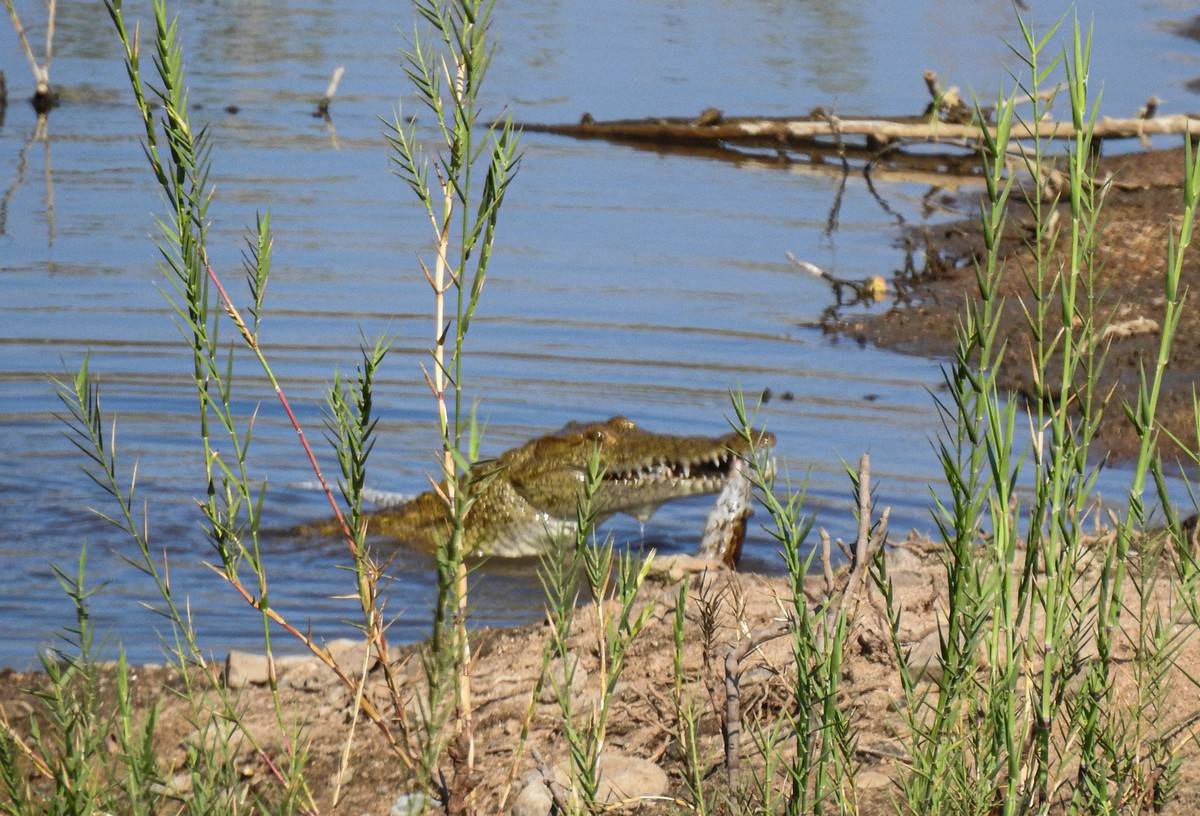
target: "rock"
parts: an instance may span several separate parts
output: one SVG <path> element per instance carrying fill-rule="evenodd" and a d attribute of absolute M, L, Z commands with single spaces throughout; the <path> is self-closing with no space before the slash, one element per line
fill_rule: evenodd
<path fill-rule="evenodd" d="M 908 657 L 908 664 L 914 679 L 934 681 L 940 679 L 943 670 L 939 659 L 940 653 L 940 633 L 939 629 L 935 629 L 911 647 Z"/>
<path fill-rule="evenodd" d="M 549 789 L 535 772 L 535 778 L 529 781 L 514 800 L 511 811 L 512 816 L 549 816 L 553 807 L 553 798 Z"/>
<path fill-rule="evenodd" d="M 394 801 L 389 811 L 389 816 L 421 816 L 433 808 L 433 802 L 429 795 L 423 792 L 412 792 L 399 795 Z"/>
<path fill-rule="evenodd" d="M 614 804 L 632 799 L 665 795 L 669 787 L 668 776 L 659 766 L 647 760 L 629 756 L 612 751 L 605 751 L 600 758 L 600 783 L 597 795 L 600 804 Z M 555 776 L 563 780 L 569 779 L 569 771 L 566 763 L 555 768 Z"/>
<path fill-rule="evenodd" d="M 368 669 L 373 668 L 377 662 L 377 658 L 373 655 L 369 655 L 370 649 L 370 644 L 364 640 L 345 638 L 331 640 L 325 644 L 327 649 L 338 664 L 351 676 L 361 674 L 364 659 L 368 660 Z"/>
<path fill-rule="evenodd" d="M 192 792 L 192 776 L 190 772 L 176 774 L 168 783 L 154 783 L 150 785 L 149 790 L 156 795 L 177 798 L 184 797 Z"/>
<path fill-rule="evenodd" d="M 867 790 L 885 788 L 892 784 L 891 778 L 886 774 L 876 771 L 866 770 L 868 771 L 860 771 L 855 777 L 855 786 L 860 789 Z"/>
<path fill-rule="evenodd" d="M 332 683 L 336 683 L 336 677 L 333 672 L 316 658 L 312 658 L 290 667 L 287 672 L 282 675 L 279 682 L 281 687 L 292 688 L 304 691 L 313 692 L 319 691 Z"/>
<path fill-rule="evenodd" d="M 560 658 L 555 658 L 549 665 L 546 678 L 538 697 L 538 702 L 546 704 L 557 702 L 559 693 L 566 682 L 566 677 L 564 671 L 564 661 Z M 570 653 L 569 658 L 570 663 L 573 667 L 573 672 L 570 679 L 570 692 L 573 696 L 578 694 L 585 688 L 587 677 L 587 671 L 580 663 L 577 655 Z"/>
<path fill-rule="evenodd" d="M 239 689 L 251 685 L 266 685 L 269 681 L 269 663 L 265 655 L 237 650 L 230 650 L 224 664 L 223 677 L 226 687 L 232 689 Z M 277 677 L 293 668 L 315 661 L 309 654 L 274 656 Z"/>
<path fill-rule="evenodd" d="M 911 647 L 908 663 L 915 680 L 937 681 L 941 679 L 943 668 L 940 662 L 940 630 L 936 628 Z M 990 667 L 990 660 L 981 642 L 974 656 L 974 666 L 978 669 L 985 669 Z"/>
<path fill-rule="evenodd" d="M 613 752 L 601 754 L 600 764 L 601 780 L 599 791 L 599 798 L 602 803 L 610 804 L 633 798 L 665 795 L 669 787 L 668 777 L 660 767 L 650 761 Z"/>
<path fill-rule="evenodd" d="M 916 594 L 922 602 L 928 594 L 927 590 L 931 588 L 931 577 L 923 571 L 910 571 L 906 569 L 888 573 L 893 589 L 899 597 L 899 601 L 904 608 L 910 608 L 921 605 L 916 602 L 918 598 L 912 596 Z"/>
<path fill-rule="evenodd" d="M 232 689 L 239 689 L 251 685 L 264 685 L 270 680 L 268 660 L 265 655 L 260 655 L 238 650 L 232 650 L 228 653 L 225 663 L 223 677 L 226 687 Z"/>
<path fill-rule="evenodd" d="M 668 583 L 677 583 L 692 575 L 707 572 L 714 573 L 726 570 L 726 566 L 720 561 L 683 554 L 657 556 L 652 562 L 648 577 Z"/>
<path fill-rule="evenodd" d="M 905 571 L 920 571 L 924 565 L 923 559 L 912 550 L 906 547 L 895 547 L 889 549 L 886 554 L 886 562 L 889 573 Z"/>
<path fill-rule="evenodd" d="M 192 732 L 186 739 L 187 743 L 206 755 L 213 755 L 226 750 L 233 754 L 239 754 L 246 746 L 246 733 L 235 724 L 227 720 L 214 718 L 205 726 Z"/>

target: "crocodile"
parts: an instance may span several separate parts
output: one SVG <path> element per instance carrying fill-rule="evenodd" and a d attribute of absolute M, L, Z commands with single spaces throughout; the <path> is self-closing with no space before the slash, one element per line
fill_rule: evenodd
<path fill-rule="evenodd" d="M 751 452 L 748 443 L 737 433 L 709 437 L 660 434 L 645 430 L 628 418 L 618 416 L 602 422 L 566 424 L 562 429 L 475 465 L 469 476 L 477 492 L 464 520 L 463 550 L 472 556 L 527 557 L 543 553 L 556 536 L 575 536 L 577 507 L 590 457 L 598 449 L 604 478 L 592 502 L 600 521 L 620 512 L 645 522 L 663 502 L 691 496 L 717 493 L 740 472 L 740 461 Z M 369 534 L 426 551 L 434 551 L 449 535 L 444 483 L 398 506 L 376 511 L 368 516 Z M 764 449 L 775 446 L 772 434 L 755 431 L 755 448 Z"/>

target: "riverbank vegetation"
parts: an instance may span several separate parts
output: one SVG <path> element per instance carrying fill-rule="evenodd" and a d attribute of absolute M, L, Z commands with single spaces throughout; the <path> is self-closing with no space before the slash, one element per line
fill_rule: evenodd
<path fill-rule="evenodd" d="M 191 127 L 179 35 L 163 0 L 155 0 L 150 67 L 118 0 L 110 0 L 152 171 L 165 200 L 158 245 L 170 300 L 191 355 L 203 467 L 197 489 L 213 566 L 263 637 L 261 662 L 231 656 L 224 667 L 203 653 L 182 587 L 174 586 L 138 489 L 136 464 L 121 460 L 88 361 L 58 385 L 66 422 L 91 477 L 109 497 L 105 517 L 129 536 L 166 628 L 168 666 L 138 669 L 96 660 L 84 551 L 75 570 L 57 572 L 77 612 L 60 648 L 44 656 L 39 678 L 8 678 L 0 732 L 0 809 L 13 813 L 564 812 L 986 814 L 1192 812 L 1200 794 L 1197 748 L 1200 606 L 1194 509 L 1174 505 L 1157 414 L 1188 289 L 1182 275 L 1200 195 L 1200 158 L 1186 141 L 1184 181 L 1164 257 L 1157 348 L 1140 366 L 1135 398 L 1118 404 L 1099 386 L 1111 334 L 1097 309 L 1097 234 L 1111 182 L 1097 178 L 1091 128 L 1099 113 L 1089 71 L 1092 37 L 1078 25 L 1037 34 L 1023 24 L 1017 88 L 993 103 L 994 130 L 981 130 L 987 194 L 981 200 L 974 297 L 965 307 L 935 403 L 942 429 L 934 444 L 945 480 L 930 493 L 935 537 L 892 541 L 866 458 L 846 475 L 859 533 L 841 558 L 805 512 L 803 491 L 782 482 L 759 455 L 747 459 L 761 507 L 782 554 L 785 576 L 769 579 L 621 551 L 597 536 L 592 499 L 603 474 L 593 461 L 580 496 L 578 537 L 558 543 L 542 561 L 547 626 L 479 634 L 469 629 L 469 566 L 460 543 L 480 437 L 461 365 L 518 154 L 511 125 L 483 126 L 479 93 L 490 55 L 487 0 L 415 0 L 419 24 L 405 67 L 436 133 L 436 151 L 426 157 L 409 113 L 398 112 L 386 130 L 395 169 L 431 223 L 431 251 L 418 267 L 433 292 L 431 353 L 426 375 L 442 433 L 438 470 L 450 533 L 436 554 L 438 595 L 428 642 L 399 650 L 388 643 L 383 563 L 369 535 L 363 492 L 375 430 L 372 387 L 389 350 L 386 338 L 365 343 L 353 377 L 334 376 L 325 425 L 339 473 L 331 485 L 274 375 L 258 329 L 266 317 L 272 243 L 269 214 L 248 235 L 243 294 L 235 298 L 208 259 L 208 133 Z M 265 488 L 250 456 L 255 418 L 235 411 L 232 345 L 269 380 L 326 495 L 352 561 L 348 591 L 358 603 L 361 643 L 325 644 L 272 604 L 268 570 L 259 547 Z M 1030 340 L 1021 351 L 1036 394 L 1024 414 L 999 382 L 1000 363 L 1012 352 L 1001 326 L 1002 237 L 1014 196 L 1032 215 L 1026 241 L 1033 262 L 1018 300 Z M 1074 128 L 1063 181 L 1051 183 L 1047 141 L 1011 142 L 1019 95 L 1032 105 L 1022 124 L 1037 133 L 1049 103 L 1042 91 L 1062 79 Z M 1092 491 L 1105 454 L 1096 443 L 1101 419 L 1120 412 L 1138 440 L 1123 503 L 1104 507 Z M 1200 409 L 1194 401 L 1195 436 L 1173 439 L 1185 470 L 1200 463 Z M 735 396 L 731 422 L 753 448 L 754 409 Z M 306 657 L 276 657 L 279 636 L 306 650 Z"/>

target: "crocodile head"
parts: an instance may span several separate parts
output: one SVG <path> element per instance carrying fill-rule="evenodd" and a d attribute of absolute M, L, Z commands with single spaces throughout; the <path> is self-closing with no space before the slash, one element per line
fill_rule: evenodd
<path fill-rule="evenodd" d="M 641 429 L 628 418 L 616 417 L 604 422 L 573 423 L 476 466 L 477 494 L 464 522 L 463 538 L 465 549 L 473 554 L 509 557 L 536 555 L 544 551 L 553 535 L 574 535 L 577 509 L 591 456 L 598 449 L 604 476 L 593 503 L 600 519 L 622 512 L 644 521 L 665 501 L 721 491 L 737 460 L 750 452 L 747 443 L 735 432 L 714 437 L 659 434 Z M 374 514 L 370 529 L 382 536 L 430 550 L 447 535 L 446 511 L 442 500 L 432 490 L 399 507 Z M 764 448 L 774 446 L 774 436 L 759 432 L 755 447 Z"/>
<path fill-rule="evenodd" d="M 592 451 L 598 450 L 604 477 L 595 498 L 595 509 L 603 516 L 622 512 L 644 521 L 665 501 L 720 491 L 735 459 L 748 453 L 746 442 L 735 433 L 712 437 L 660 434 L 642 429 L 630 419 L 617 416 L 604 422 L 568 424 L 561 430 L 508 452 L 499 461 L 508 482 L 531 507 L 557 519 L 574 519 Z M 774 438 L 762 433 L 760 447 L 773 446 Z"/>

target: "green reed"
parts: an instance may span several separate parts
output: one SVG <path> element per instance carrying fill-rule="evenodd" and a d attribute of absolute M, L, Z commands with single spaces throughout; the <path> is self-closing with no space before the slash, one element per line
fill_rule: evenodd
<path fill-rule="evenodd" d="M 1019 120 L 1013 96 L 998 101 L 994 127 L 981 127 L 987 193 L 979 216 L 986 253 L 976 267 L 977 299 L 967 304 L 954 363 L 946 369 L 947 398 L 938 402 L 946 428 L 938 444 L 950 501 L 935 500 L 935 519 L 943 540 L 948 591 L 933 686 L 920 689 L 897 636 L 899 620 L 884 564 L 876 568 L 876 583 L 883 595 L 907 704 L 908 767 L 899 780 L 902 805 L 911 813 L 1032 813 L 1063 807 L 1070 812 L 1103 813 L 1125 809 L 1133 799 L 1162 795 L 1149 787 L 1166 782 L 1179 748 L 1166 749 L 1159 720 L 1167 688 L 1190 680 L 1171 670 L 1171 660 L 1192 632 L 1181 635 L 1168 624 L 1187 604 L 1154 605 L 1150 597 L 1161 571 L 1143 500 L 1147 473 L 1158 472 L 1155 411 L 1181 305 L 1178 276 L 1195 213 L 1196 164 L 1189 153 L 1182 225 L 1169 250 L 1160 351 L 1153 374 L 1143 376 L 1138 403 L 1125 409 L 1141 441 L 1125 512 L 1108 546 L 1084 535 L 1099 467 L 1091 451 L 1106 401 L 1098 386 L 1105 365 L 1105 328 L 1098 316 L 1096 233 L 1108 183 L 1095 179 L 1092 133 L 1099 105 L 1089 95 L 1090 38 L 1076 23 L 1063 56 L 1045 59 L 1058 26 L 1038 38 L 1022 20 L 1024 79 L 1018 85 L 1034 106 L 1028 121 Z M 998 341 L 1002 252 L 1010 194 L 1018 183 L 1033 223 L 1026 247 L 1031 260 L 1022 301 L 1030 347 L 1011 349 Z M 1058 69 L 1065 75 L 1075 136 L 1065 157 L 1066 173 L 1053 169 L 1043 136 L 1041 92 Z M 996 385 L 1000 366 L 1020 365 L 1026 359 L 1033 385 L 1027 438 L 1018 434 L 1016 399 Z M 1115 696 L 1113 651 L 1118 638 L 1131 638 L 1137 647 L 1135 703 Z M 1135 562 L 1141 579 L 1132 633 L 1121 629 L 1127 572 Z M 1177 598 L 1194 597 L 1191 579 L 1181 571 L 1171 589 Z M 1009 142 L 1015 126 L 1032 132 L 1032 146 Z M 1030 476 L 1034 490 L 1026 505 L 1016 486 Z M 1145 548 L 1132 557 L 1135 537 Z M 1017 183 L 1014 160 L 1025 176 Z M 1169 504 L 1160 479 L 1160 499 Z"/>
<path fill-rule="evenodd" d="M 433 259 L 419 262 L 434 297 L 431 365 L 422 372 L 435 401 L 442 448 L 440 468 L 450 532 L 436 550 L 437 594 L 429 656 L 426 661 L 429 696 L 423 708 L 429 737 L 422 761 L 423 772 L 431 782 L 444 742 L 444 724 L 453 718 L 455 734 L 466 739 L 465 771 L 469 776 L 474 764 L 468 637 L 468 572 L 462 538 L 464 519 L 475 498 L 469 472 L 477 457 L 479 438 L 473 411 L 468 410 L 463 377 L 463 359 L 469 327 L 478 307 L 491 260 L 501 205 L 518 164 L 517 137 L 510 119 L 487 126 L 481 125 L 479 94 L 493 54 L 489 34 L 492 0 L 414 0 L 413 7 L 426 29 L 416 28 L 404 56 L 406 73 L 421 104 L 432 117 L 438 140 L 432 159 L 426 155 L 416 133 L 416 119 L 399 110 L 388 124 L 387 137 L 396 174 L 405 182 L 427 216 L 432 233 Z"/>
<path fill-rule="evenodd" d="M 823 600 L 812 606 L 804 589 L 818 550 L 806 543 L 813 528 L 813 517 L 804 513 L 804 494 L 790 487 L 778 492 L 776 477 L 741 394 L 734 394 L 732 426 L 747 444 L 746 462 L 756 498 L 772 519 L 767 531 L 776 541 L 787 571 L 789 603 L 782 630 L 751 633 L 726 657 L 726 764 L 731 794 L 741 782 L 737 777 L 740 723 L 729 700 L 736 695 L 741 661 L 762 642 L 784 634 L 791 639 L 792 671 L 791 701 L 778 724 L 754 734 L 768 776 L 750 780 L 754 802 L 742 803 L 770 812 L 793 814 L 843 813 L 854 808 L 854 755 L 855 733 L 850 710 L 842 698 L 843 662 L 857 593 L 870 562 L 867 553 L 881 547 L 886 536 L 886 519 L 872 520 L 868 462 L 865 456 L 858 471 L 849 471 L 859 514 L 859 537 L 853 557 L 864 561 L 852 564 L 849 582 L 837 592 L 830 586 Z M 773 768 L 781 769 L 783 780 L 776 782 Z"/>
<path fill-rule="evenodd" d="M 570 800 L 559 804 L 572 813 L 602 813 L 606 804 L 600 797 L 602 754 L 606 746 L 608 725 L 616 690 L 630 648 L 656 609 L 653 603 L 643 601 L 640 593 L 653 561 L 654 551 L 641 558 L 630 552 L 617 552 L 611 535 L 599 543 L 594 532 L 600 518 L 596 497 L 604 477 L 598 447 L 589 458 L 577 506 L 574 541 L 558 536 L 543 560 L 539 574 L 546 594 L 547 616 L 551 630 L 549 650 L 557 664 L 557 671 L 548 679 L 559 707 L 559 725 L 569 757 Z M 585 584 L 593 600 L 596 667 L 596 697 L 587 716 L 575 711 L 576 677 L 580 669 L 580 656 L 569 640 L 577 616 L 578 584 Z"/>

